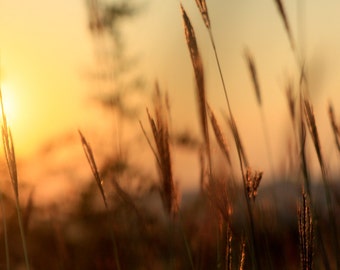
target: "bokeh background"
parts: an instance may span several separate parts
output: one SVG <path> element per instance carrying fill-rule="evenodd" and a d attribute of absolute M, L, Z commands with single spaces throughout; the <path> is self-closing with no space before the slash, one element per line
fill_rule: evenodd
<path fill-rule="evenodd" d="M 33 184 L 37 197 L 43 202 L 65 194 L 72 194 L 79 184 L 90 180 L 90 170 L 84 156 L 77 130 L 82 130 L 89 140 L 100 165 L 111 154 L 122 151 L 129 152 L 129 158 L 149 171 L 154 170 L 154 160 L 142 134 L 138 121 L 146 122 L 145 108 L 150 107 L 155 81 L 159 82 L 161 89 L 169 93 L 173 130 L 179 134 L 189 134 L 200 140 L 195 92 L 194 76 L 185 40 L 181 15 L 178 1 L 137 0 L 128 2 L 136 8 L 135 14 L 116 19 L 111 34 L 97 33 L 91 23 L 95 17 L 93 6 L 94 1 L 62 1 L 43 0 L 31 1 L 3 0 L 0 4 L 0 36 L 1 82 L 7 112 L 14 139 L 21 181 Z M 274 163 L 276 173 L 283 175 L 287 169 L 286 158 L 291 132 L 288 109 L 284 91 L 288 81 L 298 85 L 298 68 L 282 23 L 273 1 L 224 1 L 210 0 L 208 6 L 214 35 L 234 114 L 252 166 L 265 172 L 264 179 L 269 182 L 271 178 L 260 114 L 244 54 L 245 48 L 250 49 L 256 63 Z M 339 85 L 340 61 L 339 1 L 323 1 L 311 0 L 307 1 L 284 1 L 298 51 L 305 60 L 310 83 L 310 89 L 324 154 L 332 173 L 337 173 L 335 164 L 338 160 L 334 147 L 327 109 L 330 100 L 334 106 L 337 115 L 340 111 Z M 194 1 L 181 1 L 188 12 L 194 26 L 205 69 L 208 101 L 224 124 L 221 112 L 226 111 L 226 105 L 209 38 Z M 198 187 L 198 162 L 197 153 L 179 149 L 174 155 L 176 179 L 184 190 Z M 132 117 L 123 117 L 113 108 L 119 89 L 127 92 L 124 96 L 125 104 L 134 112 Z M 130 82 L 135 82 L 136 91 L 126 91 Z M 109 76 L 104 75 L 109 70 L 113 71 Z M 317 166 L 313 171 L 318 174 Z M 311 160 L 315 154 L 311 151 Z"/>

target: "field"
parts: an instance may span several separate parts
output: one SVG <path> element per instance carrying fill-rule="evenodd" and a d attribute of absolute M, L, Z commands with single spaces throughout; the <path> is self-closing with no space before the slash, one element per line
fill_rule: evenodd
<path fill-rule="evenodd" d="M 77 134 L 77 143 L 84 149 L 84 159 L 89 163 L 83 169 L 92 172 L 91 184 L 78 191 L 78 199 L 71 205 L 61 202 L 45 207 L 35 205 L 35 193 L 21 185 L 10 126 L 3 105 L 6 101 L 1 98 L 2 118 L 2 135 L 6 165 L 10 179 L 10 185 L 3 188 L 0 199 L 2 218 L 0 234 L 0 269 L 205 269 L 340 269 L 340 185 L 337 175 L 330 174 L 320 141 L 320 132 L 309 95 L 309 80 L 303 60 L 298 52 L 284 5 L 280 0 L 273 1 L 277 8 L 277 15 L 281 22 L 298 69 L 297 84 L 287 82 L 285 92 L 292 134 L 292 146 L 288 152 L 289 174 L 270 168 L 271 182 L 264 185 L 261 181 L 266 172 L 253 168 L 248 158 L 243 135 L 239 130 L 220 63 L 219 52 L 216 47 L 208 10 L 205 0 L 195 0 L 209 38 L 225 100 L 224 123 L 207 100 L 204 65 L 197 41 L 195 29 L 184 7 L 180 3 L 178 9 L 183 21 L 183 30 L 195 80 L 195 90 L 201 140 L 194 138 L 189 134 L 176 134 L 172 131 L 177 119 L 172 119 L 168 93 L 163 91 L 157 82 L 154 86 L 152 107 L 145 109 L 146 121 L 133 120 L 147 151 L 151 153 L 157 174 L 153 174 L 134 167 L 130 161 L 137 152 L 120 152 L 100 163 L 94 152 L 95 146 L 80 129 Z M 198 175 L 198 189 L 181 192 L 173 171 L 177 151 L 188 151 L 199 160 L 198 166 L 187 170 L 196 170 Z M 266 120 L 255 59 L 250 49 L 245 49 L 244 58 L 254 89 L 257 103 L 262 116 L 262 126 L 269 163 L 277 157 L 270 147 L 268 130 L 272 126 Z M 334 148 L 340 156 L 340 129 L 335 108 L 329 104 L 329 124 L 333 133 L 328 136 L 334 143 Z M 317 161 L 317 178 L 312 173 L 309 155 L 313 155 Z"/>

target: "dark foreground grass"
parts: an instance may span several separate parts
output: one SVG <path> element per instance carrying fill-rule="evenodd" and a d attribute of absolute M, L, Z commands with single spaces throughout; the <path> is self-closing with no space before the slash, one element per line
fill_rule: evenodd
<path fill-rule="evenodd" d="M 109 225 L 105 209 L 99 211 L 89 206 L 95 185 L 91 185 L 83 195 L 83 199 L 75 209 L 64 219 L 51 215 L 45 219 L 38 216 L 45 215 L 40 208 L 33 210 L 26 230 L 29 256 L 32 269 L 117 269 L 113 254 L 114 248 L 110 235 L 113 229 L 116 240 L 121 269 L 167 269 L 171 266 L 175 269 L 191 269 L 181 231 L 183 230 L 190 247 L 194 269 L 226 269 L 226 263 L 233 269 L 239 269 L 243 242 L 245 242 L 245 250 L 244 269 L 252 269 L 249 255 L 248 240 L 244 238 L 243 229 L 247 223 L 245 204 L 238 196 L 229 196 L 233 208 L 231 216 L 229 229 L 216 222 L 218 216 L 213 203 L 200 193 L 183 194 L 181 214 L 181 223 L 171 223 L 161 208 L 155 209 L 154 205 L 161 205 L 162 201 L 157 190 L 135 200 L 139 207 L 143 223 L 134 211 L 116 198 L 117 202 L 110 212 L 113 222 Z M 265 187 L 259 191 L 255 213 L 255 233 L 260 251 L 258 259 L 261 269 L 301 269 L 300 258 L 299 229 L 297 203 L 300 199 L 300 190 L 293 182 L 279 181 L 274 185 Z M 7 220 L 10 258 L 12 269 L 16 269 L 24 263 L 20 239 L 20 234 L 15 214 L 15 205 L 7 201 L 6 206 L 10 214 Z M 332 254 L 332 241 L 329 221 L 327 215 L 322 215 L 318 222 L 325 240 L 325 244 L 328 254 Z M 324 269 L 322 259 L 317 247 L 315 247 L 313 257 L 314 269 Z M 325 211 L 324 197 L 316 198 L 318 211 Z M 225 255 L 228 242 L 227 231 L 232 237 L 230 243 L 230 253 L 228 259 Z M 5 252 L 0 252 L 1 269 L 5 268 Z M 328 257 L 331 269 L 335 269 L 335 257 Z M 63 210 L 56 207 L 44 211 L 51 213 L 57 213 Z M 339 201 L 340 189 L 333 186 L 334 194 Z M 216 230 L 220 230 L 221 238 L 218 246 L 216 242 Z M 234 194 L 242 194 L 242 187 L 235 187 Z M 218 264 L 216 253 L 218 248 L 222 258 Z M 322 186 L 316 184 L 313 188 L 316 194 Z M 3 244 L 4 236 L 3 232 L 0 239 Z M 338 217 L 336 221 L 339 226 L 340 221 Z M 340 207 L 334 210 L 339 213 Z M 173 229 L 169 230 L 170 223 Z"/>

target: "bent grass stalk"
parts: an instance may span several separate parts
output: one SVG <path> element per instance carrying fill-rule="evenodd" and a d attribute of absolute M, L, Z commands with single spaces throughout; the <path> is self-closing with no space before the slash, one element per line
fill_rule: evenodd
<path fill-rule="evenodd" d="M 2 117 L 2 137 L 5 154 L 8 169 L 13 189 L 15 197 L 16 210 L 17 212 L 19 226 L 24 254 L 26 269 L 29 270 L 30 268 L 25 234 L 24 230 L 21 210 L 20 205 L 18 185 L 18 180 L 17 167 L 15 153 L 13 140 L 12 136 L 11 131 L 8 125 L 4 108 L 2 95 L 1 88 L 0 90 L 0 102 Z"/>
<path fill-rule="evenodd" d="M 110 227 L 111 238 L 112 238 L 114 256 L 116 267 L 119 270 L 121 269 L 120 262 L 118 254 L 118 249 L 115 235 L 112 227 L 113 221 L 112 223 L 112 218 L 109 212 L 109 208 L 104 190 L 103 186 L 103 182 L 100 176 L 95 160 L 92 149 L 80 130 L 78 131 L 80 136 L 82 145 L 88 162 L 91 168 L 92 173 L 95 179 L 101 194 L 105 207 Z"/>

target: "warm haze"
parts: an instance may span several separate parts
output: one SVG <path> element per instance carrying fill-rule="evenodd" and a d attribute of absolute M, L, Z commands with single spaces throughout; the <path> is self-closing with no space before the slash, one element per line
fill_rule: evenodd
<path fill-rule="evenodd" d="M 85 1 L 36 1 L 32 2 L 2 1 L 0 5 L 0 34 L 1 80 L 8 117 L 12 128 L 18 157 L 28 158 L 36 152 L 42 144 L 67 132 L 75 132 L 79 128 L 90 126 L 98 112 L 91 107 L 91 98 L 95 93 L 97 85 L 87 78 L 88 72 L 94 69 L 96 46 L 88 30 L 87 13 Z M 212 1 L 208 3 L 212 19 L 212 25 L 231 101 L 247 151 L 254 166 L 268 172 L 268 163 L 265 150 L 261 120 L 244 55 L 245 48 L 249 49 L 255 58 L 267 121 L 270 126 L 270 144 L 273 152 L 278 153 L 275 166 L 278 171 L 284 160 L 283 152 L 286 148 L 286 138 L 290 128 L 284 91 L 287 79 L 295 76 L 296 67 L 282 23 L 278 17 L 274 1 L 267 0 L 257 4 L 250 1 L 225 2 Z M 129 54 L 138 57 L 137 66 L 148 81 L 148 95 L 152 90 L 154 80 L 159 80 L 160 86 L 169 92 L 173 115 L 178 129 L 197 130 L 198 122 L 195 104 L 193 75 L 185 43 L 178 1 L 151 1 L 137 1 L 142 7 L 140 14 L 122 24 L 123 39 Z M 313 83 L 312 97 L 326 157 L 332 158 L 335 154 L 329 145 L 328 134 L 330 130 L 327 112 L 328 100 L 332 101 L 336 109 L 340 106 L 337 76 L 340 64 L 338 60 L 340 39 L 337 29 L 338 21 L 337 15 L 340 5 L 336 0 L 323 3 L 317 1 L 300 1 L 303 11 L 299 13 L 299 4 L 287 2 L 287 12 L 292 25 L 293 35 L 299 45 L 303 44 L 303 50 Z M 188 9 L 197 33 L 205 67 L 208 100 L 217 112 L 227 110 L 217 73 L 211 46 L 194 1 L 184 1 L 183 5 Z M 183 159 L 190 164 L 197 163 L 184 155 Z M 190 173 L 183 171 L 184 177 L 190 177 Z"/>
<path fill-rule="evenodd" d="M 340 71 L 340 34 L 338 30 L 340 6 L 339 1 L 299 0 L 228 1 L 208 0 L 110 0 L 40 0 L 32 1 L 0 0 L 0 80 L 2 96 L 1 109 L 1 130 L 3 146 L 0 150 L 0 269 L 101 269 L 211 269 L 304 269 L 340 269 L 339 209 L 340 115 L 339 75 Z"/>

